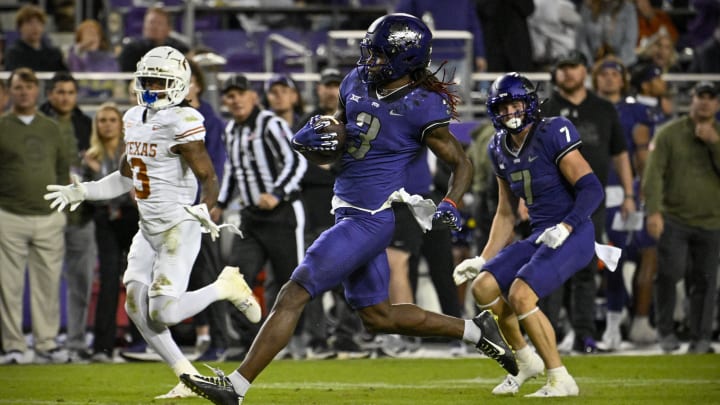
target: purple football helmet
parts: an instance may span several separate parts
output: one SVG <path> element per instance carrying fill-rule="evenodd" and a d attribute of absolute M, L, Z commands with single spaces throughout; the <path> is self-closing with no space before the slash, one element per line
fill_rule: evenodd
<path fill-rule="evenodd" d="M 370 26 L 364 38 L 360 44 L 361 56 L 357 63 L 360 79 L 367 83 L 382 83 L 394 80 L 419 69 L 425 69 L 430 63 L 431 46 L 432 34 L 426 25 L 419 19 L 411 15 L 402 13 L 395 13 L 378 18 Z M 385 60 L 378 64 L 378 57 L 382 57 Z M 374 70 L 377 65 L 380 69 Z"/>
<path fill-rule="evenodd" d="M 487 110 L 495 128 L 498 130 L 505 130 L 512 134 L 518 134 L 529 125 L 538 120 L 540 115 L 538 97 L 534 86 L 529 79 L 515 72 L 504 75 L 495 80 L 490 88 L 487 100 Z M 524 110 L 509 114 L 500 114 L 499 110 L 500 104 L 517 100 L 524 102 Z M 509 126 L 505 122 L 512 122 L 509 118 L 515 118 L 515 125 Z"/>

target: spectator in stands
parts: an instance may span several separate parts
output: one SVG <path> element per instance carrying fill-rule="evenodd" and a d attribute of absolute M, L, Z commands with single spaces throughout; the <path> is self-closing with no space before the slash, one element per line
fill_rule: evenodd
<path fill-rule="evenodd" d="M 622 263 L 636 266 L 634 297 L 634 314 L 630 338 L 636 343 L 653 343 L 658 335 L 650 325 L 648 315 L 652 298 L 652 280 L 656 271 L 657 258 L 654 241 L 648 236 L 641 221 L 636 226 L 637 218 L 632 221 L 621 221 L 621 210 L 624 194 L 617 173 L 611 168 L 606 189 L 606 200 L 607 214 L 605 231 L 613 245 L 623 249 Z M 655 118 L 654 107 L 643 104 L 633 97 L 627 97 L 630 93 L 629 78 L 625 67 L 615 56 L 609 56 L 598 61 L 593 68 L 592 77 L 593 88 L 599 96 L 613 103 L 618 113 L 632 163 L 636 204 L 640 204 L 639 193 L 639 182 L 647 158 L 649 142 L 655 127 Z M 619 350 L 622 339 L 620 328 L 623 310 L 628 302 L 628 293 L 625 288 L 623 271 L 607 271 L 603 271 L 606 281 L 607 314 L 605 331 L 602 337 L 602 348 L 609 351 Z"/>
<path fill-rule="evenodd" d="M 135 72 L 137 64 L 141 57 L 150 50 L 158 46 L 166 45 L 174 48 L 184 54 L 188 52 L 189 49 L 187 45 L 171 36 L 172 28 L 172 24 L 171 17 L 167 10 L 160 7 L 149 7 L 146 12 L 143 21 L 142 37 L 131 39 L 125 39 L 122 49 L 118 57 L 119 66 L 121 71 L 126 72 Z"/>
<path fill-rule="evenodd" d="M 285 120 L 289 127 L 293 127 L 298 124 L 300 115 L 304 113 L 304 104 L 301 96 L 293 79 L 285 75 L 279 74 L 270 78 L 265 84 L 265 92 L 266 106 L 281 118 Z"/>
<path fill-rule="evenodd" d="M 533 62 L 532 45 L 528 25 L 528 17 L 534 12 L 535 8 L 533 0 L 476 0 L 476 7 L 482 28 L 486 52 L 487 64 L 487 70 L 493 72 L 507 72 L 511 71 L 524 72 L 529 72 L 534 69 Z"/>
<path fill-rule="evenodd" d="M 675 43 L 667 32 L 661 30 L 654 34 L 641 40 L 637 51 L 638 55 L 638 63 L 645 62 L 651 62 L 661 67 L 663 72 L 668 73 L 677 73 L 682 72 L 682 68 L 678 62 L 678 53 L 675 48 Z"/>
<path fill-rule="evenodd" d="M 638 41 L 638 21 L 637 12 L 632 2 L 625 0 L 590 0 L 581 4 L 580 11 L 582 22 L 578 28 L 576 42 L 576 46 L 586 57 L 591 65 L 596 60 L 610 54 L 617 55 L 627 67 L 631 65 L 636 61 L 635 47 Z"/>
<path fill-rule="evenodd" d="M 577 28 L 581 22 L 581 18 L 574 4 L 569 0 L 534 0 L 535 10 L 528 20 L 533 48 L 533 57 L 536 65 L 544 69 L 549 67 L 560 57 L 575 49 L 575 40 Z"/>
<path fill-rule="evenodd" d="M 715 118 L 720 108 L 719 89 L 711 82 L 700 82 L 694 86 L 689 115 L 674 119 L 658 130 L 652 143 L 642 184 L 642 188 L 646 203 L 648 233 L 658 240 L 658 272 L 655 281 L 655 312 L 662 351 L 669 352 L 679 349 L 679 341 L 674 329 L 673 316 L 676 303 L 676 283 L 684 279 L 688 288 L 690 307 L 688 312 L 691 340 L 688 353 L 708 353 L 713 351 L 710 346 L 720 250 L 720 206 L 716 203 L 720 197 L 720 124 Z"/>
<path fill-rule="evenodd" d="M 201 68 L 198 64 L 188 59 L 191 70 L 190 88 L 187 98 L 192 106 L 202 114 L 206 130 L 205 145 L 218 178 L 222 178 L 224 167 L 227 157 L 223 142 L 224 128 L 223 122 L 210 104 L 202 98 L 204 92 L 206 88 L 205 77 Z M 227 313 L 227 302 L 215 302 L 199 313 L 194 316 L 193 321 L 196 327 L 196 361 L 216 361 L 222 358 L 228 346 Z M 223 267 L 220 258 L 219 244 L 214 242 L 209 234 L 202 234 L 200 250 L 190 276 L 189 289 L 194 290 L 201 288 L 214 282 Z"/>
<path fill-rule="evenodd" d="M 457 0 L 453 2 L 452 6 L 436 0 L 400 0 L 395 8 L 395 12 L 410 14 L 419 18 L 432 30 L 458 30 L 469 31 L 473 36 L 473 61 L 472 65 L 475 71 L 486 71 L 488 66 L 484 37 L 474 0 Z M 433 39 L 433 63 L 437 66 L 445 60 L 449 61 L 445 67 L 446 78 L 461 84 L 466 74 L 470 75 L 462 61 L 467 57 L 462 51 L 464 40 L 443 40 Z"/>
<path fill-rule="evenodd" d="M 713 33 L 720 23 L 720 2 L 716 0 L 689 0 L 689 8 L 694 11 L 694 16 L 692 20 L 687 23 L 687 30 L 683 44 L 693 48 L 700 46 L 713 36 Z"/>
<path fill-rule="evenodd" d="M 332 68 L 326 68 L 321 71 L 320 75 L 320 79 L 315 88 L 316 100 L 316 107 L 309 113 L 302 116 L 295 124 L 292 129 L 296 132 L 301 129 L 312 116 L 319 115 L 333 115 L 337 109 L 339 101 L 339 86 L 343 78 L 339 70 Z"/>
<path fill-rule="evenodd" d="M 133 237 L 138 232 L 138 211 L 131 192 L 113 199 L 94 203 L 95 238 L 98 247 L 99 275 L 99 288 L 95 312 L 94 335 L 91 361 L 105 363 L 112 362 L 117 332 L 117 325 L 116 321 L 121 278 L 125 267 L 124 260 Z M 122 112 L 113 103 L 105 103 L 99 106 L 94 118 L 89 148 L 84 156 L 84 162 L 92 173 L 92 180 L 98 180 L 118 169 L 125 147 L 123 139 Z"/>
<path fill-rule="evenodd" d="M 88 348 L 85 339 L 87 320 L 97 255 L 93 217 L 93 206 L 87 205 L 67 214 L 67 225 L 65 231 L 65 255 L 64 276 L 67 286 L 67 341 L 65 346 L 69 351 L 71 361 L 83 361 L 89 358 Z M 82 162 L 81 158 L 89 147 L 92 121 L 78 106 L 78 84 L 69 72 L 56 72 L 47 85 L 47 101 L 40 106 L 39 110 L 57 122 L 63 135 L 63 139 L 69 140 L 68 148 L 71 173 L 81 181 L 91 180 L 90 171 Z"/>
<path fill-rule="evenodd" d="M 99 22 L 92 19 L 88 19 L 79 24 L 75 31 L 75 42 L 69 50 L 67 58 L 69 70 L 73 72 L 118 72 L 119 68 L 117 58 L 110 48 L 110 44 L 104 31 Z M 109 80 L 81 80 L 79 84 L 79 98 L 89 98 L 93 97 L 106 99 L 112 96 L 115 83 Z"/>
<path fill-rule="evenodd" d="M 22 326 L 26 265 L 28 274 L 35 356 L 35 362 L 65 363 L 69 360 L 67 351 L 59 347 L 56 340 L 60 325 L 59 293 L 65 242 L 63 233 L 66 223 L 65 214 L 52 210 L 43 198 L 46 183 L 69 182 L 70 140 L 64 138 L 57 123 L 36 110 L 39 93 L 39 80 L 30 68 L 20 68 L 11 72 L 9 85 L 12 110 L 0 118 L 0 173 L 0 224 L 0 333 L 4 354 L 0 359 L 0 364 L 30 363 L 34 357 L 29 353 Z"/>
<path fill-rule="evenodd" d="M 693 60 L 688 70 L 693 73 L 720 73 L 720 25 L 718 25 L 711 38 L 695 49 Z"/>
<path fill-rule="evenodd" d="M 587 75 L 587 61 L 582 53 L 575 50 L 559 60 L 553 73 L 552 78 L 556 86 L 549 99 L 542 107 L 542 111 L 545 116 L 563 116 L 569 119 L 576 127 L 583 143 L 583 155 L 604 187 L 606 186 L 609 169 L 611 163 L 618 174 L 623 193 L 621 209 L 624 216 L 635 211 L 635 206 L 631 167 L 624 137 L 617 113 L 611 103 L 599 97 L 585 87 Z M 594 312 L 596 291 L 595 274 L 598 268 L 595 256 L 590 263 L 576 274 L 565 284 L 571 291 L 570 317 L 575 336 L 572 346 L 576 350 L 586 353 L 596 351 Z M 541 306 L 556 327 L 562 302 L 563 288 L 541 301 Z M 603 230 L 605 226 L 605 207 L 601 204 L 592 216 L 596 241 L 603 241 Z"/>
<path fill-rule="evenodd" d="M 2 115 L 6 111 L 9 106 L 9 90 L 5 81 L 4 80 L 0 80 L 0 115 Z"/>
<path fill-rule="evenodd" d="M 656 125 L 660 124 L 668 120 L 674 112 L 673 101 L 668 91 L 668 86 L 666 82 L 663 78 L 663 71 L 660 66 L 652 62 L 641 62 L 631 67 L 630 72 L 630 84 L 632 89 L 632 93 L 638 102 L 651 108 L 648 113 L 652 115 L 648 117 L 654 121 Z"/>
<path fill-rule="evenodd" d="M 638 18 L 638 45 L 641 45 L 643 40 L 662 32 L 668 35 L 672 43 L 677 43 L 678 39 L 678 32 L 670 16 L 665 10 L 654 7 L 650 0 L 635 0 Z"/>
<path fill-rule="evenodd" d="M 47 16 L 42 9 L 34 5 L 25 5 L 19 9 L 15 17 L 16 28 L 19 33 L 19 38 L 6 51 L 4 59 L 5 70 L 11 71 L 21 67 L 27 67 L 38 72 L 51 72 L 67 70 L 60 49 L 52 45 L 49 39 L 44 37 Z"/>

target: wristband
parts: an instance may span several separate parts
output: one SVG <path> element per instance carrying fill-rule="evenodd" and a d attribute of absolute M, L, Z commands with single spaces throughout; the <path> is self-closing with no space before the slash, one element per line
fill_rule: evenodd
<path fill-rule="evenodd" d="M 450 204 L 456 209 L 457 209 L 457 204 L 451 199 L 447 197 L 446 197 L 441 200 Z"/>

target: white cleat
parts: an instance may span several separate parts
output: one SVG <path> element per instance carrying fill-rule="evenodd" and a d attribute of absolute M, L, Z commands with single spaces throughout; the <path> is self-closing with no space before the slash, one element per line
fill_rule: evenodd
<path fill-rule="evenodd" d="M 622 337 L 619 330 L 612 330 L 608 328 L 602 335 L 602 340 L 597 343 L 597 347 L 602 351 L 612 352 L 620 350 L 621 345 L 622 341 Z"/>
<path fill-rule="evenodd" d="M 172 388 L 169 392 L 163 395 L 156 396 L 155 399 L 172 399 L 191 398 L 200 397 L 196 394 L 181 382 L 179 382 L 176 386 Z"/>
<path fill-rule="evenodd" d="M 537 391 L 532 394 L 525 395 L 525 397 L 556 397 L 579 396 L 579 389 L 575 381 L 571 375 L 567 374 L 566 375 L 553 377 L 554 376 L 548 376 L 547 383 Z"/>
<path fill-rule="evenodd" d="M 250 322 L 254 323 L 258 323 L 261 319 L 262 314 L 260 305 L 255 298 L 251 289 L 246 282 L 238 267 L 226 266 L 222 271 L 215 283 L 219 289 L 223 298 L 228 300 L 247 317 Z"/>
<path fill-rule="evenodd" d="M 513 395 L 517 394 L 521 385 L 528 380 L 536 377 L 544 373 L 544 363 L 541 357 L 535 352 L 533 352 L 530 361 L 524 362 L 517 358 L 519 371 L 517 376 L 507 375 L 503 381 L 492 390 L 492 394 L 497 395 Z"/>

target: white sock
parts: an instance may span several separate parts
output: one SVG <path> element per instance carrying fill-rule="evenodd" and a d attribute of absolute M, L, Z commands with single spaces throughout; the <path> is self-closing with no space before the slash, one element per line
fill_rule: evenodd
<path fill-rule="evenodd" d="M 521 349 L 515 351 L 515 354 L 518 361 L 521 362 L 527 363 L 528 362 L 532 359 L 533 351 L 529 345 L 527 345 Z"/>
<path fill-rule="evenodd" d="M 465 320 L 465 326 L 462 340 L 467 343 L 476 344 L 478 343 L 482 336 L 482 333 L 479 327 L 471 320 Z"/>
<path fill-rule="evenodd" d="M 178 377 L 183 374 L 191 374 L 189 375 L 199 374 L 196 368 L 185 358 L 181 358 L 176 363 L 171 365 L 174 372 Z"/>
<path fill-rule="evenodd" d="M 635 323 L 639 326 L 645 326 L 651 329 L 648 316 L 636 316 L 634 319 L 634 323 Z"/>
<path fill-rule="evenodd" d="M 241 396 L 244 397 L 246 393 L 250 387 L 251 383 L 243 376 L 236 370 L 227 376 L 231 382 L 236 393 Z"/>
<path fill-rule="evenodd" d="M 555 368 L 547 370 L 548 377 L 552 376 L 559 377 L 567 375 L 569 375 L 565 366 Z"/>
<path fill-rule="evenodd" d="M 607 314 L 606 318 L 607 324 L 607 329 L 610 330 L 619 330 L 622 319 L 622 312 L 620 312 L 608 311 Z"/>

